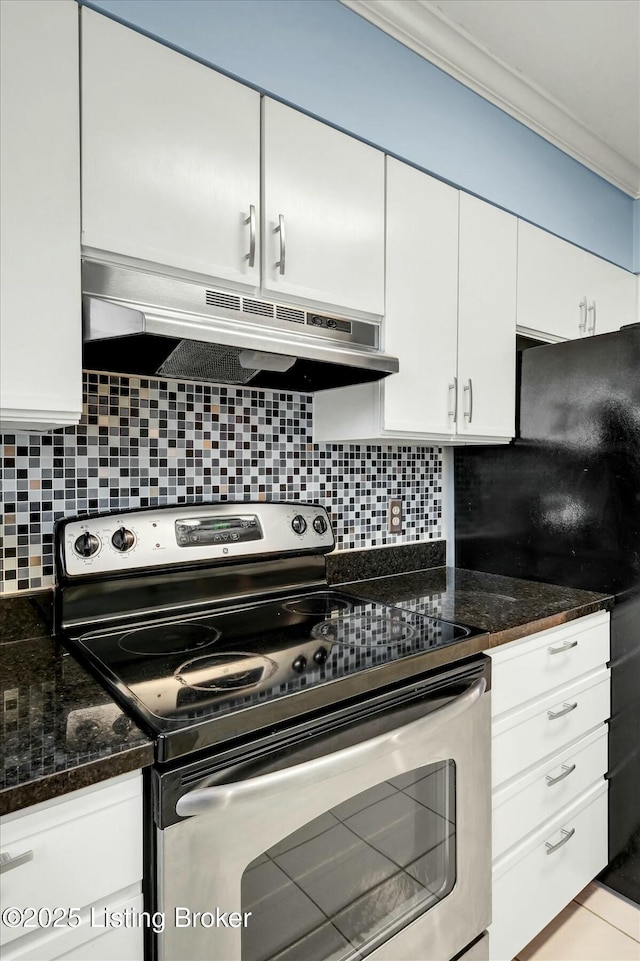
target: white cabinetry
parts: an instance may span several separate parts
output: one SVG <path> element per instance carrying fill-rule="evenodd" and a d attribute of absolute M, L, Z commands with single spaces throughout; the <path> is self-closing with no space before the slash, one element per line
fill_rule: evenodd
<path fill-rule="evenodd" d="M 610 713 L 610 676 L 606 665 L 609 655 L 609 613 L 600 612 L 486 652 L 492 657 L 493 905 L 490 945 L 492 961 L 511 961 L 607 863 L 607 730 L 605 723 Z"/>
<path fill-rule="evenodd" d="M 263 216 L 264 239 L 263 289 L 274 296 L 316 301 L 375 315 L 384 313 L 384 154 L 364 144 L 275 101 L 265 98 L 263 102 Z"/>
<path fill-rule="evenodd" d="M 524 221 L 518 221 L 518 270 L 517 325 L 521 332 L 549 340 L 571 339 L 618 330 L 622 325 L 634 323 L 636 276 L 605 261 Z"/>
<path fill-rule="evenodd" d="M 515 337 L 516 219 L 492 206 L 457 191 L 400 162 L 387 157 L 386 305 L 384 327 L 385 350 L 400 357 L 400 372 L 378 383 L 319 393 L 314 400 L 314 438 L 320 441 L 374 441 L 428 443 L 506 442 L 513 436 L 515 417 Z"/>
<path fill-rule="evenodd" d="M 0 880 L 1 904 L 24 912 L 30 908 L 43 910 L 33 918 L 28 911 L 20 927 L 0 927 L 0 943 L 4 961 L 52 961 L 59 958 L 143 960 L 142 927 L 138 925 L 123 927 L 110 926 L 108 919 L 112 913 L 129 909 L 137 912 L 142 909 L 142 778 L 140 772 L 133 772 L 2 818 L 2 872 Z"/>
<path fill-rule="evenodd" d="M 1 70 L 0 201 L 1 219 L 0 260 L 0 430 L 47 430 L 79 422 L 82 404 L 80 266 L 78 20 L 77 4 L 69 0 L 53 3 L 43 0 L 4 0 L 0 5 Z"/>
<path fill-rule="evenodd" d="M 82 239 L 84 249 L 104 259 L 123 257 L 257 287 L 260 280 L 259 224 L 260 208 L 260 94 L 205 66 L 84 7 L 82 13 Z"/>

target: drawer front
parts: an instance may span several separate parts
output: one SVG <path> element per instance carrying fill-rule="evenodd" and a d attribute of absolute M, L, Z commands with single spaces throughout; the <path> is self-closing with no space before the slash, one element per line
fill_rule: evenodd
<path fill-rule="evenodd" d="M 609 659 L 609 614 L 604 611 L 596 614 L 509 644 L 490 653 L 492 657 L 492 715 L 497 716 L 549 691 L 572 681 L 606 664 Z"/>
<path fill-rule="evenodd" d="M 511 783 L 508 788 L 494 793 L 493 804 L 493 860 L 497 858 L 544 822 L 550 819 L 604 777 L 608 764 L 608 734 L 606 725 L 602 725 L 599 729 L 556 755 L 516 781 Z"/>
<path fill-rule="evenodd" d="M 587 682 L 581 685 L 571 685 L 543 701 L 538 709 L 523 712 L 524 719 L 518 723 L 499 725 L 494 724 L 492 743 L 492 783 L 494 788 L 523 771 L 563 749 L 609 718 L 610 710 L 610 684 L 608 671 L 602 671 L 597 683 Z M 550 713 L 561 715 L 551 719 Z"/>
<path fill-rule="evenodd" d="M 137 773 L 77 792 L 59 802 L 41 804 L 2 821 L 2 852 L 16 859 L 16 866 L 4 871 L 0 877 L 0 898 L 3 905 L 21 908 L 80 908 L 142 880 L 142 777 Z M 27 933 L 23 928 L 7 928 L 3 924 L 0 933 L 4 945 Z"/>
<path fill-rule="evenodd" d="M 509 869 L 494 872 L 493 897 L 493 920 L 490 930 L 491 961 L 509 961 L 544 928 L 607 863 L 607 789 L 604 785 L 590 802 L 577 813 L 553 822 L 546 833 L 536 833 L 533 845 L 523 845 L 522 858 L 510 860 Z M 572 836 L 552 853 L 548 853 L 546 842 L 555 845 L 564 840 L 562 830 L 575 832 Z"/>

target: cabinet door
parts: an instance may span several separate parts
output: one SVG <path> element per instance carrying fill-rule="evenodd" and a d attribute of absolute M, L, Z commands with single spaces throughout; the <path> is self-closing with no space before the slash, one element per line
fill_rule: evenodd
<path fill-rule="evenodd" d="M 454 430 L 455 383 L 457 344 L 458 232 L 458 191 L 392 158 L 387 158 L 386 304 L 384 328 L 385 350 L 400 359 L 400 372 L 384 381 L 384 411 L 383 422 L 385 430 L 451 434 Z"/>
<path fill-rule="evenodd" d="M 595 258 L 579 248 L 523 221 L 518 221 L 518 259 L 517 326 L 557 339 L 575 339 L 586 334 L 589 290 L 592 285 L 591 272 Z"/>
<path fill-rule="evenodd" d="M 291 299 L 299 298 L 378 315 L 384 312 L 384 154 L 284 105 L 265 98 L 263 102 L 263 288 L 276 297 L 283 294 Z"/>
<path fill-rule="evenodd" d="M 1 213 L 0 274 L 0 430 L 46 430 L 79 422 L 82 405 L 80 265 L 78 23 L 77 4 L 69 0 L 62 2 L 9 0 L 0 4 L 1 28 L 1 148 L 0 209 Z"/>
<path fill-rule="evenodd" d="M 458 435 L 463 436 L 496 437 L 512 437 L 515 430 L 515 373 L 516 273 L 517 222 L 515 217 L 466 194 L 460 194 L 460 205 L 458 344 Z"/>
<path fill-rule="evenodd" d="M 259 249 L 250 261 L 252 211 L 259 217 L 260 94 L 172 50 L 90 10 L 82 8 L 82 243 L 87 248 L 253 286 L 259 285 Z"/>
<path fill-rule="evenodd" d="M 589 290 L 587 334 L 597 334 L 618 331 L 622 326 L 634 323 L 636 319 L 636 275 L 593 256 L 592 263 L 591 279 Z"/>

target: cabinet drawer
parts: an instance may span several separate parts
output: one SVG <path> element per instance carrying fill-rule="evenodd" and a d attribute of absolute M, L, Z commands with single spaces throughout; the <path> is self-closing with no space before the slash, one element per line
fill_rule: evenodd
<path fill-rule="evenodd" d="M 607 727 L 603 724 L 598 729 L 559 753 L 501 790 L 494 792 L 493 803 L 493 857 L 494 861 L 544 822 L 552 818 L 589 788 L 603 778 L 607 770 L 608 757 Z"/>
<path fill-rule="evenodd" d="M 514 642 L 489 653 L 492 658 L 492 715 L 497 716 L 549 691 L 572 681 L 606 664 L 609 659 L 609 612 L 599 612 L 592 615 Z"/>
<path fill-rule="evenodd" d="M 523 771 L 569 745 L 608 719 L 610 711 L 610 688 L 609 671 L 603 668 L 576 682 L 551 692 L 547 696 L 527 705 L 520 711 L 505 715 L 493 722 L 492 735 L 492 783 L 494 788 Z"/>
<path fill-rule="evenodd" d="M 495 961 L 509 961 L 561 911 L 572 899 L 607 863 L 607 783 L 602 783 L 584 794 L 581 799 L 520 846 L 496 862 L 493 874 L 493 920 L 490 930 L 491 958 Z M 549 853 L 546 844 L 556 845 L 567 837 L 561 831 L 574 832 L 562 846 Z"/>
<path fill-rule="evenodd" d="M 16 859 L 23 855 L 30 857 L 0 876 L 0 899 L 2 904 L 22 908 L 80 908 L 140 881 L 142 877 L 142 776 L 136 772 L 78 792 L 52 803 L 47 802 L 3 819 L 2 834 L 2 852 Z M 26 933 L 22 928 L 7 928 L 3 925 L 0 933 L 4 945 Z"/>

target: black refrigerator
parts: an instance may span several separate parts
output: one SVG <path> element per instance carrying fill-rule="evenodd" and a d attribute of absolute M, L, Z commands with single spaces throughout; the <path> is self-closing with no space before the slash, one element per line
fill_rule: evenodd
<path fill-rule="evenodd" d="M 611 681 L 612 713 L 609 728 L 609 865 L 599 879 L 640 905 L 640 324 L 615 333 L 527 349 L 518 354 L 518 423 L 516 439 L 506 447 L 459 448 L 455 453 L 456 566 L 611 594 L 616 597 L 611 626 Z"/>

